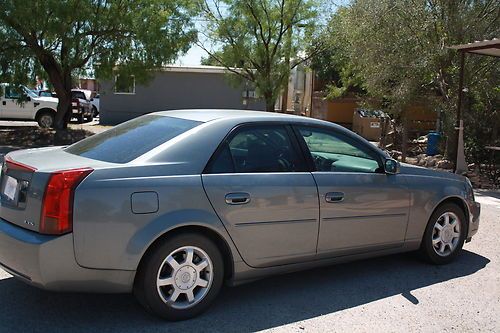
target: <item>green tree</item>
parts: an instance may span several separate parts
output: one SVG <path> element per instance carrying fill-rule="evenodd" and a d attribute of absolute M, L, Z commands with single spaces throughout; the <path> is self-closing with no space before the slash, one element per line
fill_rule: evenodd
<path fill-rule="evenodd" d="M 364 87 L 370 96 L 383 100 L 395 116 L 405 116 L 400 114 L 407 106 L 417 102 L 425 102 L 446 113 L 448 133 L 452 135 L 453 131 L 457 87 L 459 58 L 456 51 L 448 49 L 447 46 L 496 37 L 500 34 L 500 0 L 356 0 L 343 10 L 343 15 L 333 16 L 331 24 L 337 29 L 333 37 L 343 41 L 341 46 L 330 38 L 330 45 L 335 45 L 341 49 L 350 60 L 353 69 L 362 77 Z M 493 91 L 498 84 L 498 78 L 494 70 L 498 63 L 494 58 L 482 57 L 469 61 L 466 81 L 469 89 Z M 485 77 L 491 78 L 490 85 L 481 85 Z M 485 92 L 477 96 L 488 96 Z"/>
<path fill-rule="evenodd" d="M 346 7 L 340 7 L 334 13 L 328 23 L 327 29 L 324 34 L 316 37 L 324 40 L 325 49 L 320 53 L 311 59 L 311 67 L 315 72 L 316 77 L 325 84 L 325 88 L 326 98 L 331 99 L 342 97 L 348 95 L 352 95 L 365 96 L 364 79 L 349 55 L 348 40 L 346 40 L 342 24 L 348 12 Z M 319 43 L 317 41 L 313 44 Z"/>
<path fill-rule="evenodd" d="M 55 128 L 65 128 L 70 114 L 71 100 L 72 76 L 83 72 L 95 70 L 101 78 L 111 77 L 116 70 L 127 75 L 134 74 L 139 80 L 147 78 L 148 70 L 159 67 L 174 60 L 180 52 L 186 52 L 196 35 L 191 22 L 194 7 L 189 0 L 62 0 L 41 0 L 30 2 L 11 0 L 0 0 L 0 55 L 1 75 L 5 78 L 31 78 L 42 68 L 59 98 Z"/>
<path fill-rule="evenodd" d="M 321 45 L 313 45 L 307 54 L 303 51 L 306 45 L 305 41 L 310 39 L 316 27 L 315 21 L 316 11 L 315 2 L 311 0 L 205 0 L 201 5 L 204 18 L 208 21 L 203 42 L 198 43 L 208 54 L 210 63 L 225 67 L 242 79 L 252 83 L 256 88 L 258 93 L 265 99 L 267 111 L 274 111 L 274 105 L 279 94 L 288 81 L 291 69 L 306 61 L 321 49 Z"/>
<path fill-rule="evenodd" d="M 219 62 L 215 59 L 221 58 L 223 55 L 222 51 L 214 51 L 213 55 L 209 55 L 201 58 L 201 65 L 210 66 L 220 66 L 220 62 Z"/>

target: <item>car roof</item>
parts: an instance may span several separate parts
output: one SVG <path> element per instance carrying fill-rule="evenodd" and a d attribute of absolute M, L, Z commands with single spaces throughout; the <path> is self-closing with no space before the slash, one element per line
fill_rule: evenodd
<path fill-rule="evenodd" d="M 229 118 L 264 118 L 270 120 L 282 120 L 286 121 L 295 120 L 303 120 L 308 118 L 292 115 L 262 111 L 227 109 L 186 109 L 182 110 L 176 110 L 151 113 L 155 115 L 167 116 L 202 122 L 207 122 L 224 118 L 228 119 Z"/>

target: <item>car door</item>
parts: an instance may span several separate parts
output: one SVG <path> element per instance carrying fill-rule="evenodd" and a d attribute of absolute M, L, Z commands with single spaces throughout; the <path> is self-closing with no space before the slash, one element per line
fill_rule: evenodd
<path fill-rule="evenodd" d="M 317 189 L 312 175 L 307 170 L 295 137 L 289 126 L 278 124 L 263 124 L 261 125 L 247 125 L 236 128 L 220 146 L 212 158 L 202 176 L 205 190 L 212 205 L 233 239 L 245 262 L 252 267 L 266 267 L 281 264 L 298 262 L 315 257 L 319 224 L 319 209 Z"/>
<path fill-rule="evenodd" d="M 409 192 L 403 178 L 399 175 L 388 175 L 383 170 L 382 156 L 366 143 L 347 134 L 328 128 L 297 126 L 295 130 L 305 150 L 309 152 L 314 170 L 313 175 L 318 187 L 320 207 L 320 228 L 317 251 L 320 257 L 326 256 L 352 254 L 379 249 L 401 246 L 404 242 L 408 220 L 409 204 Z"/>
<path fill-rule="evenodd" d="M 15 119 L 31 119 L 32 114 L 34 109 L 34 105 L 32 101 L 28 100 L 27 96 L 22 97 L 23 92 L 21 88 L 17 89 L 11 86 L 5 86 L 5 97 L 2 101 L 2 105 L 3 111 L 2 118 Z"/>

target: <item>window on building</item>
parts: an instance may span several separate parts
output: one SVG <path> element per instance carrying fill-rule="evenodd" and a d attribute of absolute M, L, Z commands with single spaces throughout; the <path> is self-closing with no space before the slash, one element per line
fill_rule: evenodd
<path fill-rule="evenodd" d="M 123 75 L 117 74 L 115 77 L 115 93 L 118 94 L 135 94 L 135 77 L 132 75 Z"/>

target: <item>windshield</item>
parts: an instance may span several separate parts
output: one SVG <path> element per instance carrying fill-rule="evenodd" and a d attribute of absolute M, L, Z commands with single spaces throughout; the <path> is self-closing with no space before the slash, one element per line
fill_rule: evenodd
<path fill-rule="evenodd" d="M 108 130 L 85 139 L 66 148 L 65 151 L 72 154 L 97 160 L 114 163 L 127 163 L 150 151 L 154 148 L 191 129 L 201 124 L 201 122 L 177 118 L 154 115 L 145 115 L 119 125 Z"/>
<path fill-rule="evenodd" d="M 24 86 L 23 85 L 23 89 L 28 96 L 32 98 L 38 98 L 38 95 L 36 93 Z"/>

